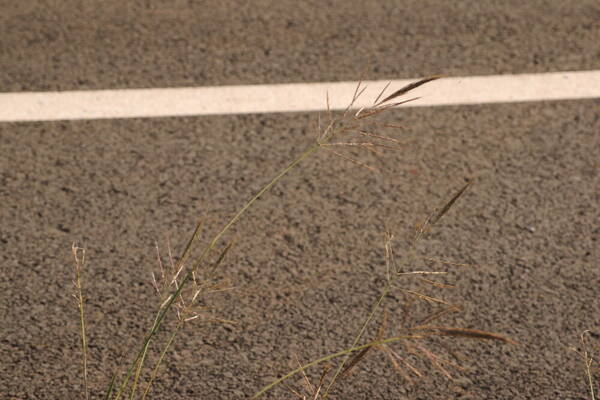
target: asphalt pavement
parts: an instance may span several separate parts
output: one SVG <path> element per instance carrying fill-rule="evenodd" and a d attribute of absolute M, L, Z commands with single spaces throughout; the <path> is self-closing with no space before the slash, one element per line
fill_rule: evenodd
<path fill-rule="evenodd" d="M 495 332 L 519 343 L 486 342 L 457 338 L 439 338 L 421 345 L 465 369 L 442 363 L 451 380 L 429 358 L 412 354 L 401 342 L 389 347 L 425 375 L 406 380 L 381 349 L 372 351 L 334 391 L 334 398 L 590 399 L 582 360 L 569 347 L 581 347 L 580 334 L 588 328 L 591 349 L 599 349 L 600 163 L 600 99 L 401 109 L 383 115 L 381 120 L 405 127 L 391 133 L 404 143 L 402 150 L 375 154 L 340 150 L 379 169 L 378 174 L 323 150 L 308 159 L 267 193 L 217 246 L 234 243 L 218 275 L 236 289 L 207 297 L 205 315 L 236 322 L 193 321 L 184 328 L 167 357 L 152 393 L 155 398 L 243 399 L 299 364 L 347 348 L 386 282 L 384 232 L 394 232 L 397 258 L 410 261 L 407 242 L 415 227 L 468 181 L 474 183 L 417 249 L 420 256 L 405 267 L 449 271 L 439 282 L 456 286 L 444 289 L 410 278 L 386 298 L 388 337 L 436 308 L 420 301 L 407 314 L 402 289 L 418 290 L 462 307 L 435 324 Z M 143 337 L 158 305 L 150 272 L 158 273 L 156 244 L 168 264 L 168 248 L 180 255 L 198 220 L 203 219 L 202 240 L 205 244 L 250 197 L 314 141 L 318 113 L 287 113 L 167 118 L 0 123 L 0 255 L 1 265 L 0 392 L 8 399 L 84 398 L 77 312 L 73 299 L 71 243 L 87 248 L 84 276 L 90 350 L 90 386 L 94 398 L 99 398 L 112 372 L 133 356 L 128 350 Z M 0 1 L 0 92 L 204 86 L 415 78 L 435 74 L 462 76 L 600 69 L 600 3 L 596 1 L 400 1 L 385 1 L 121 2 L 111 1 Z M 294 394 L 279 387 L 266 398 L 294 398 Z M 383 316 L 379 313 L 367 339 L 375 338 Z M 468 267 L 436 263 L 423 258 L 448 260 Z M 300 391 L 303 382 L 298 376 L 288 382 Z M 322 369 L 307 372 L 315 385 Z"/>

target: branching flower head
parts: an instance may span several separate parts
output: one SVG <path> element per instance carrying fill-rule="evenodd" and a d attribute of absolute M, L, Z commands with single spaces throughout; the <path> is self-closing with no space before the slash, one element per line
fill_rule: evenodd
<path fill-rule="evenodd" d="M 399 101 L 393 101 L 414 89 L 426 83 L 439 78 L 439 76 L 432 76 L 412 83 L 396 91 L 390 95 L 382 99 L 389 84 L 385 86 L 370 106 L 360 108 L 353 113 L 357 101 L 363 94 L 366 88 L 360 81 L 356 88 L 351 101 L 344 111 L 335 117 L 329 106 L 329 100 L 327 96 L 327 116 L 328 122 L 326 126 L 322 127 L 320 117 L 317 129 L 317 142 L 319 146 L 334 155 L 375 172 L 376 168 L 346 154 L 342 152 L 342 149 L 366 150 L 380 156 L 384 150 L 397 150 L 402 149 L 402 142 L 382 132 L 391 129 L 403 128 L 398 125 L 378 122 L 374 117 L 396 108 L 401 105 L 419 99 L 417 97 Z"/>
<path fill-rule="evenodd" d="M 162 309 L 170 302 L 172 293 L 179 292 L 173 304 L 177 318 L 181 324 L 197 320 L 201 320 L 205 322 L 232 322 L 210 316 L 207 312 L 210 308 L 206 303 L 207 298 L 216 293 L 234 289 L 229 281 L 214 278 L 214 273 L 223 261 L 231 246 L 230 244 L 224 249 L 215 261 L 209 264 L 209 268 L 198 268 L 201 266 L 192 266 L 192 281 L 179 290 L 183 279 L 187 271 L 189 259 L 189 251 L 185 253 L 179 261 L 175 262 L 172 253 L 170 243 L 168 243 L 168 267 L 163 263 L 158 244 L 156 246 L 157 259 L 160 272 L 159 278 L 152 272 L 152 284 L 160 299 Z"/>

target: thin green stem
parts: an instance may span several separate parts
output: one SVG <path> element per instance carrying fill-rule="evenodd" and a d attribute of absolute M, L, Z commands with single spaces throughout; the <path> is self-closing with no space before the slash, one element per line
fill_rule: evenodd
<path fill-rule="evenodd" d="M 149 341 L 144 348 L 143 354 L 137 363 L 137 366 L 135 376 L 132 383 L 132 387 L 130 395 L 130 400 L 134 399 L 135 394 L 141 373 L 143 367 L 145 362 L 149 347 Z M 156 319 L 155 322 L 156 324 Z"/>
<path fill-rule="evenodd" d="M 85 396 L 86 400 L 89 399 L 89 391 L 87 367 L 87 341 L 84 306 L 84 298 L 82 293 L 81 274 L 81 269 L 83 268 L 85 261 L 85 249 L 82 249 L 83 252 L 82 259 L 79 259 L 77 253 L 79 249 L 73 243 L 72 249 L 75 260 L 77 298 L 80 314 L 81 337 L 83 360 L 83 372 Z"/>
<path fill-rule="evenodd" d="M 176 291 L 171 296 L 163 308 L 159 309 L 153 325 L 148 334 L 145 338 L 141 348 L 136 357 L 130 366 L 114 400 L 118 400 L 128 384 L 134 369 L 137 367 L 138 363 L 144 356 L 149 346 L 152 337 L 156 334 L 172 304 L 180 293 L 183 288 L 183 284 L 190 280 L 191 274 L 187 274 L 182 281 L 182 283 Z"/>
<path fill-rule="evenodd" d="M 183 289 L 191 279 L 195 270 L 202 264 L 207 256 L 215 247 L 224 234 L 242 217 L 247 210 L 291 170 L 321 147 L 318 142 L 305 151 L 285 168 L 281 171 L 254 196 L 230 219 L 205 248 L 195 266 L 187 272 L 176 291 L 172 294 L 168 301 L 159 311 L 152 327 L 145 338 L 142 346 L 135 359 L 130 366 L 126 375 L 115 398 L 117 400 L 119 399 L 130 380 L 134 369 L 143 367 L 137 363 L 143 364 L 143 361 L 151 340 L 157 332 L 172 305 Z"/>
<path fill-rule="evenodd" d="M 293 161 L 265 186 L 252 198 L 236 213 L 214 238 L 204 252 L 206 254 L 211 251 L 221 238 L 241 217 L 254 203 L 284 176 L 296 166 L 320 148 L 322 146 L 317 143 L 309 148 L 297 158 Z"/>
<path fill-rule="evenodd" d="M 176 336 L 180 330 L 183 325 L 183 320 L 179 320 L 179 321 L 174 331 L 171 335 L 156 364 L 152 372 L 150 379 L 144 392 L 142 398 L 144 400 L 148 394 L 155 379 L 159 368 L 165 356 Z"/>
<path fill-rule="evenodd" d="M 105 395 L 105 400 L 110 400 L 114 386 L 117 375 L 116 371 L 112 376 L 109 384 L 108 389 Z"/>
<path fill-rule="evenodd" d="M 251 398 L 252 399 L 258 398 L 285 380 L 311 367 L 334 358 L 346 355 L 347 357 L 353 353 L 370 347 L 382 345 L 402 340 L 415 339 L 421 338 L 418 336 L 414 336 L 408 335 L 406 336 L 401 336 L 370 342 L 363 345 L 352 347 L 323 357 L 297 368 L 268 385 L 264 387 Z"/>
<path fill-rule="evenodd" d="M 366 329 L 373 319 L 379 307 L 392 288 L 391 282 L 387 284 L 382 293 L 374 305 L 369 315 L 363 324 L 359 332 L 354 339 L 351 348 L 355 348 L 362 337 Z M 332 387 L 335 383 L 343 368 L 350 357 L 351 353 L 347 353 L 346 357 L 342 361 L 336 370 L 334 375 L 326 389 L 323 395 L 323 399 L 327 398 L 329 392 Z"/>

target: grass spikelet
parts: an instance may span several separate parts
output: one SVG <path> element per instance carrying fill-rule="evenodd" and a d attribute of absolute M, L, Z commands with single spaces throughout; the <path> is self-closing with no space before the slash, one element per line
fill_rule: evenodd
<path fill-rule="evenodd" d="M 435 225 L 451 208 L 456 202 L 464 193 L 471 184 L 471 182 L 469 182 L 461 188 L 444 206 L 441 210 L 434 215 L 429 222 L 431 225 Z"/>
<path fill-rule="evenodd" d="M 359 120 L 361 120 L 369 118 L 387 111 L 407 103 L 418 100 L 421 97 L 415 97 L 406 100 L 394 103 L 382 105 L 375 107 L 367 109 L 360 109 L 354 116 Z"/>
<path fill-rule="evenodd" d="M 418 345 L 414 345 L 414 348 L 422 354 L 426 359 L 430 361 L 433 366 L 449 379 L 452 380 L 453 378 L 449 371 L 445 367 L 444 369 L 443 363 L 459 370 L 464 370 L 464 368 L 459 365 L 455 363 L 445 359 L 435 354 L 426 348 L 422 346 Z"/>
<path fill-rule="evenodd" d="M 455 285 L 447 284 L 423 278 L 419 278 L 419 281 L 430 285 L 439 288 L 448 288 L 450 289 L 455 288 Z"/>
<path fill-rule="evenodd" d="M 385 136 L 380 135 L 364 130 L 356 130 L 359 134 L 364 136 L 371 137 L 379 139 L 383 141 L 386 141 L 398 144 L 403 144 L 403 142 L 397 139 Z"/>
<path fill-rule="evenodd" d="M 343 379 L 349 375 L 351 370 L 361 361 L 365 358 L 372 348 L 373 347 L 367 347 L 358 353 L 349 361 L 344 369 L 339 376 L 339 380 Z"/>
<path fill-rule="evenodd" d="M 419 326 L 428 324 L 436 320 L 437 320 L 450 313 L 460 311 L 460 307 L 456 306 L 452 306 L 448 307 L 430 314 L 416 323 Z"/>
<path fill-rule="evenodd" d="M 351 162 L 372 172 L 379 172 L 376 168 L 369 165 L 365 163 L 345 155 L 341 153 L 331 149 L 327 148 L 324 149 L 341 158 Z"/>
<path fill-rule="evenodd" d="M 460 328 L 436 326 L 418 326 L 410 329 L 418 331 L 426 331 L 430 334 L 441 336 L 447 336 L 460 337 L 472 339 L 489 340 L 499 341 L 515 345 L 518 344 L 516 341 L 501 335 L 491 332 L 480 330 Z"/>
<path fill-rule="evenodd" d="M 429 271 L 419 270 L 419 271 L 399 272 L 398 271 L 397 275 L 436 275 L 447 274 L 447 272 L 445 271 Z"/>
<path fill-rule="evenodd" d="M 415 82 L 409 84 L 396 91 L 382 100 L 378 103 L 376 103 L 376 106 L 380 105 L 401 96 L 418 87 L 434 80 L 440 79 L 443 76 L 438 75 L 432 76 L 421 79 Z"/>
<path fill-rule="evenodd" d="M 419 370 L 398 354 L 388 346 L 379 346 L 385 352 L 389 359 L 395 371 L 403 377 L 408 383 L 412 384 L 413 380 L 407 372 L 401 366 L 398 361 L 402 362 L 405 367 L 418 377 L 422 377 L 423 375 Z"/>
<path fill-rule="evenodd" d="M 390 86 L 391 82 L 391 81 L 387 83 L 376 98 L 373 102 L 373 106 L 376 106 L 378 102 L 381 98 L 389 86 Z"/>
<path fill-rule="evenodd" d="M 444 265 L 462 267 L 470 267 L 474 266 L 472 264 L 464 263 L 460 263 L 452 262 L 430 257 L 422 256 L 421 258 L 424 260 L 437 263 Z"/>
<path fill-rule="evenodd" d="M 434 297 L 426 295 L 422 293 L 411 290 L 409 290 L 403 289 L 402 291 L 406 293 L 414 296 L 426 301 L 430 303 L 434 303 L 443 304 L 449 306 L 454 306 L 444 300 Z"/>

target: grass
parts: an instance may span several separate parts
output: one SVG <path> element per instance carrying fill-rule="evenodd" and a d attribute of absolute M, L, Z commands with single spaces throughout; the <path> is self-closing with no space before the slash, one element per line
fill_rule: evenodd
<path fill-rule="evenodd" d="M 370 106 L 353 111 L 356 102 L 366 89 L 359 83 L 348 106 L 342 113 L 335 114 L 327 106 L 326 125 L 319 119 L 314 141 L 243 205 L 202 248 L 200 244 L 201 220 L 197 225 L 182 254 L 176 261 L 169 248 L 168 265 L 164 266 L 157 246 L 159 276 L 153 275 L 153 285 L 160 299 L 153 322 L 123 375 L 114 374 L 105 392 L 105 399 L 138 398 L 145 399 L 150 395 L 160 367 L 180 332 L 191 322 L 198 319 L 216 323 L 224 323 L 229 321 L 207 317 L 206 310 L 202 305 L 212 294 L 231 289 L 229 282 L 215 279 L 233 243 L 223 243 L 223 237 L 263 196 L 287 174 L 318 151 L 324 151 L 372 171 L 377 168 L 344 151 L 348 149 L 366 151 L 381 155 L 383 151 L 401 149 L 399 140 L 381 132 L 398 127 L 392 124 L 378 122 L 380 115 L 416 98 L 399 99 L 415 88 L 439 78 L 434 76 L 419 80 L 385 96 L 386 86 Z M 326 399 L 332 395 L 332 390 L 375 350 L 385 353 L 393 368 L 407 381 L 424 376 L 422 369 L 412 363 L 406 355 L 411 355 L 423 361 L 447 377 L 452 378 L 449 368 L 461 369 L 460 365 L 443 357 L 422 343 L 436 337 L 457 337 L 471 339 L 493 340 L 515 343 L 508 338 L 489 332 L 436 325 L 432 323 L 461 308 L 426 290 L 414 290 L 405 288 L 400 280 L 411 277 L 427 288 L 448 289 L 453 285 L 437 280 L 448 272 L 443 269 L 412 269 L 418 259 L 437 263 L 449 268 L 465 265 L 418 256 L 418 247 L 429 231 L 456 203 L 469 187 L 469 182 L 454 194 L 444 205 L 434 212 L 418 227 L 405 252 L 407 256 L 398 259 L 395 254 L 393 232 L 386 233 L 385 243 L 387 271 L 385 284 L 354 338 L 350 347 L 302 365 L 256 392 L 252 398 L 258 398 L 279 385 L 285 386 L 284 380 L 301 373 L 311 399 Z M 382 310 L 390 292 L 400 293 L 406 300 L 407 304 L 416 301 L 426 302 L 432 310 L 426 315 L 404 323 L 399 332 L 392 335 L 387 334 L 387 313 Z M 87 368 L 87 349 L 83 292 L 81 276 L 85 261 L 85 250 L 72 246 L 75 263 L 75 296 L 80 314 L 83 360 L 83 375 L 86 399 L 90 397 Z M 175 316 L 174 327 L 165 342 L 161 344 L 157 360 L 154 365 L 147 365 L 150 348 L 171 313 Z M 335 368 L 325 368 L 317 385 L 312 385 L 305 373 L 307 369 L 332 360 L 340 360 Z M 380 318 L 377 337 L 366 340 L 366 334 Z M 300 391 L 288 386 L 290 393 L 301 398 L 309 398 Z M 401 344 L 402 350 L 392 349 L 391 344 Z"/>
<path fill-rule="evenodd" d="M 595 365 L 594 355 L 589 342 L 589 338 L 585 339 L 591 334 L 591 330 L 586 330 L 580 335 L 581 349 L 571 348 L 582 360 L 584 364 L 584 371 L 591 400 L 595 400 L 594 379 L 594 370 L 599 370 Z"/>
<path fill-rule="evenodd" d="M 493 340 L 511 344 L 518 344 L 514 341 L 496 333 L 479 330 L 442 326 L 428 325 L 449 313 L 459 311 L 459 307 L 437 297 L 430 296 L 420 291 L 407 290 L 397 283 L 398 279 L 408 276 L 431 276 L 446 275 L 447 271 L 431 270 L 408 270 L 414 261 L 414 257 L 407 257 L 402 264 L 396 258 L 393 245 L 394 235 L 388 232 L 385 240 L 387 275 L 387 282 L 355 337 L 350 348 L 326 356 L 301 366 L 261 389 L 252 398 L 258 398 L 284 381 L 299 373 L 303 373 L 306 369 L 338 357 L 342 358 L 329 382 L 324 386 L 324 375 L 320 380 L 320 384 L 310 393 L 313 398 L 327 398 L 334 385 L 342 378 L 348 375 L 353 368 L 366 358 L 367 354 L 374 349 L 384 352 L 388 357 L 394 369 L 408 382 L 412 382 L 410 374 L 420 377 L 425 375 L 388 346 L 392 343 L 403 342 L 406 352 L 429 362 L 432 366 L 451 380 L 453 375 L 441 364 L 447 364 L 462 370 L 460 365 L 443 359 L 422 345 L 410 344 L 436 336 L 456 337 L 483 340 Z M 376 339 L 360 346 L 359 343 L 388 296 L 393 291 L 398 291 L 408 298 L 413 298 L 442 307 L 411 324 L 404 322 L 404 334 L 386 338 L 387 315 L 384 311 Z M 430 215 L 417 229 L 409 249 L 414 251 L 432 226 L 440 220 L 450 209 L 471 184 L 467 183 L 442 207 Z M 443 289 L 453 287 L 451 285 L 423 278 L 417 278 L 427 285 Z M 446 265 L 465 266 L 465 264 L 450 263 L 440 260 L 434 260 Z"/>
<path fill-rule="evenodd" d="M 83 292 L 81 278 L 82 271 L 85 265 L 85 249 L 76 247 L 74 243 L 72 246 L 72 253 L 74 258 L 75 272 L 75 279 L 73 284 L 75 289 L 74 297 L 79 311 L 80 323 L 80 336 L 82 344 L 83 379 L 84 380 L 85 400 L 89 399 L 88 371 L 87 368 L 88 361 L 87 340 L 84 305 L 85 301 L 83 296 Z"/>

